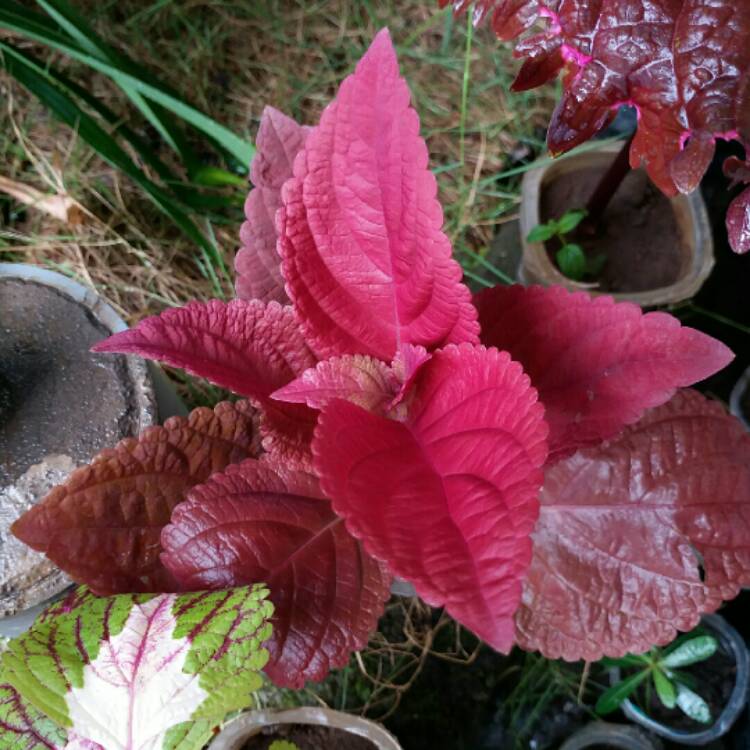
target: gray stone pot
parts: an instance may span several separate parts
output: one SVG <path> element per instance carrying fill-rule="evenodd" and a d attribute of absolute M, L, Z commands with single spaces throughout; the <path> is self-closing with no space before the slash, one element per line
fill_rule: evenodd
<path fill-rule="evenodd" d="M 112 308 L 91 290 L 58 273 L 25 264 L 0 264 L 0 619 L 0 635 L 13 636 L 29 625 L 45 602 L 65 589 L 71 581 L 41 554 L 29 550 L 9 533 L 10 524 L 78 466 L 87 463 L 97 452 L 127 436 L 135 435 L 158 420 L 157 403 L 152 374 L 145 362 L 137 357 L 95 355 L 88 351 L 95 342 L 128 327 Z M 176 406 L 171 404 L 168 411 L 174 413 Z"/>

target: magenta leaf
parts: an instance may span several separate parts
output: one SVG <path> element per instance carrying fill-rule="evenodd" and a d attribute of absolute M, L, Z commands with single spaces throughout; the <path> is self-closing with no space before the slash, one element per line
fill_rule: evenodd
<path fill-rule="evenodd" d="M 184 499 L 189 488 L 230 464 L 258 454 L 259 446 L 254 410 L 245 401 L 234 404 L 222 402 L 212 410 L 203 407 L 193 411 L 188 418 L 172 417 L 162 426 L 149 428 L 138 438 L 124 439 L 115 448 L 102 451 L 88 466 L 75 470 L 65 482 L 57 487 L 13 524 L 12 531 L 24 543 L 44 554 L 78 582 L 87 584 L 98 594 L 174 590 L 176 583 L 159 561 L 161 528 L 168 523 L 173 509 Z"/>
<path fill-rule="evenodd" d="M 548 146 L 553 153 L 562 153 L 590 138 L 612 120 L 620 105 L 630 105 L 638 109 L 638 130 L 630 152 L 632 166 L 644 163 L 652 180 L 668 195 L 695 190 L 713 154 L 716 139 L 747 139 L 747 90 L 743 87 L 750 64 L 750 4 L 731 0 L 604 0 L 594 3 L 584 0 L 479 0 L 475 7 L 479 18 L 492 15 L 492 25 L 500 39 L 511 40 L 527 32 L 540 19 L 544 30 L 519 42 L 515 54 L 527 58 L 512 88 L 522 90 L 541 85 L 564 68 L 563 95 L 553 115 L 548 132 Z M 457 0 L 452 4 L 459 12 L 471 6 L 468 0 Z"/>
<path fill-rule="evenodd" d="M 731 203 L 727 213 L 726 222 L 729 240 L 732 248 L 735 252 L 744 253 L 750 251 L 750 187 L 748 187 L 737 197 Z"/>
<path fill-rule="evenodd" d="M 356 405 L 343 401 L 331 401 L 321 413 L 312 448 L 324 492 L 332 498 L 334 510 L 346 519 L 347 527 L 374 557 L 385 560 L 394 574 L 411 582 L 427 603 L 444 606 L 453 616 L 494 647 L 507 652 L 513 641 L 513 614 L 520 600 L 521 582 L 531 557 L 530 536 L 538 511 L 537 496 L 542 479 L 541 467 L 546 457 L 546 432 L 542 407 L 522 370 L 507 354 L 466 344 L 439 351 L 422 367 L 413 388 L 405 421 L 396 421 L 368 413 Z"/>
<path fill-rule="evenodd" d="M 264 302 L 276 301 L 283 304 L 289 301 L 285 291 L 277 247 L 276 213 L 281 205 L 281 189 L 285 181 L 292 176 L 294 158 L 303 146 L 309 130 L 272 107 L 266 107 L 263 112 L 256 140 L 256 155 L 252 163 L 251 178 L 254 188 L 250 191 L 245 206 L 246 221 L 241 225 L 240 234 L 242 245 L 235 258 L 237 296 L 244 299 L 258 299 Z"/>
<path fill-rule="evenodd" d="M 533 534 L 534 556 L 524 587 L 523 602 L 516 616 L 518 644 L 525 649 L 541 651 L 548 658 L 597 660 L 603 657 L 642 652 L 672 640 L 678 632 L 695 628 L 702 614 L 716 610 L 724 600 L 736 597 L 741 587 L 750 585 L 750 438 L 736 419 L 728 416 L 721 406 L 692 391 L 681 391 L 668 403 L 653 410 L 610 442 L 583 450 L 546 470 L 539 521 Z"/>
<path fill-rule="evenodd" d="M 333 511 L 312 474 L 291 470 L 274 461 L 245 461 L 190 492 L 189 499 L 175 510 L 171 524 L 162 532 L 163 562 L 186 588 L 223 588 L 261 579 L 269 586 L 275 610 L 272 639 L 266 644 L 271 656 L 266 672 L 277 685 L 301 688 L 306 680 L 321 680 L 331 668 L 345 665 L 352 651 L 365 646 L 389 595 L 390 576 L 385 567 L 368 556 Z"/>
<path fill-rule="evenodd" d="M 304 406 L 288 405 L 269 399 L 270 394 L 315 364 L 316 359 L 303 339 L 292 309 L 273 302 L 234 300 L 228 303 L 213 300 L 206 303 L 192 302 L 181 308 L 168 310 L 160 315 L 146 318 L 134 328 L 114 335 L 95 346 L 93 351 L 135 354 L 181 368 L 250 399 L 262 409 L 261 430 L 266 450 L 276 452 L 290 460 L 304 460 L 308 452 L 315 421 L 314 414 Z"/>
<path fill-rule="evenodd" d="M 677 388 L 693 384 L 720 370 L 733 358 L 731 351 L 720 342 L 696 330 L 681 326 L 676 318 L 661 312 L 644 313 L 633 303 L 616 303 L 609 297 L 593 298 L 584 293 L 571 293 L 560 287 L 498 286 L 475 296 L 482 330 L 482 343 L 507 351 L 522 364 L 539 393 L 550 428 L 550 458 L 558 458 L 576 449 L 614 435 L 624 426 L 637 421 L 646 409 L 660 405 L 670 399 Z"/>
<path fill-rule="evenodd" d="M 280 213 L 280 248 L 287 287 L 310 345 L 321 358 L 349 354 L 366 354 L 390 363 L 402 343 L 418 344 L 430 350 L 448 343 L 477 342 L 476 316 L 458 264 L 451 257 L 450 241 L 442 231 L 443 215 L 436 197 L 436 180 L 428 168 L 428 151 L 419 134 L 419 118 L 410 104 L 408 85 L 399 75 L 398 62 L 387 30 L 381 31 L 357 66 L 356 71 L 342 83 L 336 100 L 327 107 L 295 163 L 295 175 L 282 190 L 283 207 Z"/>

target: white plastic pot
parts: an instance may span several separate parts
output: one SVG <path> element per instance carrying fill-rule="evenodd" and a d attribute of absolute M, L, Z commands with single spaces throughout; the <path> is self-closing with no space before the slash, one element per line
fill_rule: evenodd
<path fill-rule="evenodd" d="M 611 748 L 615 750 L 661 750 L 662 744 L 658 739 L 650 736 L 636 727 L 613 724 L 602 722 L 596 722 L 588 725 L 574 734 L 561 746 L 559 750 L 585 750 L 589 748 Z"/>
<path fill-rule="evenodd" d="M 629 700 L 624 701 L 621 707 L 626 716 L 633 722 L 654 733 L 680 746 L 703 746 L 719 738 L 728 732 L 748 703 L 748 687 L 750 680 L 750 658 L 743 637 L 720 615 L 713 614 L 702 617 L 702 624 L 715 635 L 724 651 L 734 659 L 736 666 L 736 681 L 726 705 L 714 723 L 704 730 L 689 732 L 674 729 L 653 719 Z M 614 685 L 620 678 L 620 670 L 614 667 L 609 674 Z"/>
<path fill-rule="evenodd" d="M 381 726 L 369 720 L 329 709 L 309 707 L 278 711 L 266 710 L 250 712 L 243 714 L 226 725 L 209 746 L 209 750 L 240 750 L 247 741 L 261 732 L 266 727 L 287 724 L 324 726 L 340 730 L 370 740 L 378 750 L 403 750 L 394 737 Z"/>

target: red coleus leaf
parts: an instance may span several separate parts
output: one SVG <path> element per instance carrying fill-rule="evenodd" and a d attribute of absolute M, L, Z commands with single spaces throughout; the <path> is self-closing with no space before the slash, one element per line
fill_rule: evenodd
<path fill-rule="evenodd" d="M 541 651 L 546 657 L 591 660 L 643 651 L 674 639 L 677 630 L 692 630 L 704 613 L 710 612 L 750 583 L 750 436 L 721 407 L 693 391 L 682 391 L 668 403 L 651 411 L 609 443 L 583 450 L 547 469 L 541 500 L 541 513 L 533 537 L 535 555 L 524 586 L 523 602 L 516 616 L 518 642 L 522 648 Z"/>
<path fill-rule="evenodd" d="M 429 604 L 444 605 L 452 615 L 497 649 L 508 651 L 513 641 L 513 613 L 518 605 L 522 582 L 531 554 L 529 536 L 537 516 L 537 499 L 546 452 L 546 427 L 541 406 L 520 366 L 505 353 L 467 345 L 439 350 L 422 367 L 414 383 L 406 419 L 397 421 L 374 415 L 347 401 L 331 401 L 321 413 L 313 445 L 315 463 L 325 493 L 332 499 L 334 510 L 346 519 L 347 527 L 376 558 L 385 560 L 394 574 L 408 580 Z"/>
<path fill-rule="evenodd" d="M 308 450 L 315 421 L 314 413 L 303 406 L 285 404 L 269 399 L 270 394 L 315 364 L 316 359 L 303 338 L 291 307 L 256 301 L 234 300 L 228 303 L 213 300 L 206 303 L 192 302 L 181 308 L 168 310 L 160 315 L 146 318 L 134 328 L 114 335 L 96 345 L 93 351 L 135 354 L 181 368 L 250 399 L 263 410 L 260 426 L 265 448 L 289 458 L 303 459 Z"/>
<path fill-rule="evenodd" d="M 728 234 L 730 243 L 735 252 L 744 253 L 750 251 L 750 187 L 744 190 L 741 194 L 732 201 L 729 208 L 726 221 Z"/>
<path fill-rule="evenodd" d="M 87 585 L 98 594 L 165 591 L 173 591 L 176 583 L 159 561 L 161 529 L 169 520 L 173 509 L 184 500 L 188 489 L 230 464 L 257 454 L 259 447 L 254 411 L 247 402 L 222 402 L 213 409 L 197 408 L 187 418 L 171 417 L 164 425 L 149 428 L 138 438 L 129 438 L 97 455 L 89 465 L 73 472 L 64 484 L 57 487 L 12 525 L 12 531 L 22 542 L 43 553 L 76 581 Z"/>
<path fill-rule="evenodd" d="M 419 118 L 410 105 L 409 87 L 399 75 L 398 63 L 387 30 L 381 31 L 357 66 L 355 73 L 344 81 L 334 102 L 330 104 L 295 162 L 295 175 L 282 190 L 283 206 L 279 214 L 280 248 L 287 287 L 310 345 L 323 358 L 345 354 L 365 354 L 390 362 L 402 344 L 418 344 L 430 349 L 452 342 L 477 342 L 478 327 L 459 265 L 452 259 L 449 240 L 441 230 L 444 215 L 436 198 L 436 180 L 429 170 L 427 146 L 419 136 Z"/>
<path fill-rule="evenodd" d="M 700 381 L 724 367 L 733 357 L 731 351 L 720 342 L 696 330 L 684 327 L 672 315 L 656 312 L 643 314 L 639 307 L 631 303 L 615 303 L 609 296 L 593 298 L 584 293 L 571 293 L 561 287 L 499 286 L 476 295 L 475 302 L 479 311 L 483 344 L 507 351 L 522 364 L 539 393 L 550 428 L 550 457 L 556 458 L 616 434 L 623 426 L 636 422 L 645 410 L 666 402 L 678 388 Z"/>
<path fill-rule="evenodd" d="M 630 152 L 633 167 L 643 161 L 652 179 L 667 195 L 695 190 L 713 154 L 715 138 L 739 138 L 747 122 L 747 88 L 744 84 L 750 65 L 750 3 L 729 0 L 602 0 L 478 0 L 479 16 L 492 15 L 493 27 L 500 38 L 508 40 L 523 34 L 539 19 L 543 19 L 545 30 L 520 42 L 516 54 L 527 58 L 515 83 L 516 90 L 540 85 L 565 66 L 562 97 L 554 112 L 548 133 L 548 144 L 553 153 L 564 152 L 590 138 L 612 119 L 621 104 L 636 106 L 639 116 L 638 130 Z M 466 0 L 457 0 L 453 5 L 460 11 L 470 6 Z"/>
<path fill-rule="evenodd" d="M 303 146 L 309 130 L 272 107 L 265 107 L 256 139 L 256 155 L 252 163 L 251 178 L 254 188 L 249 194 L 245 206 L 246 221 L 241 225 L 240 234 L 242 245 L 235 258 L 237 296 L 244 299 L 258 299 L 264 302 L 277 301 L 281 303 L 288 302 L 280 266 L 280 258 L 276 249 L 278 236 L 275 220 L 276 213 L 281 205 L 281 187 L 292 174 L 294 159 Z"/>
<path fill-rule="evenodd" d="M 277 685 L 300 688 L 306 680 L 321 680 L 332 667 L 342 667 L 352 651 L 365 646 L 389 595 L 390 577 L 385 567 L 368 556 L 333 511 L 312 475 L 287 469 L 277 462 L 249 460 L 212 477 L 207 483 L 192 490 L 187 501 L 177 507 L 161 538 L 164 546 L 163 562 L 187 589 L 218 589 L 239 586 L 251 581 L 263 580 L 269 587 L 274 605 L 273 636 L 267 646 L 271 656 L 266 672 Z"/>

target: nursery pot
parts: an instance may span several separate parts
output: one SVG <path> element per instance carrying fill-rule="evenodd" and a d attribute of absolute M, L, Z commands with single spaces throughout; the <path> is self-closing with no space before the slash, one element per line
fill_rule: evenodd
<path fill-rule="evenodd" d="M 299 727 L 301 731 L 308 727 L 315 727 L 337 733 L 339 744 L 333 745 L 334 734 L 328 742 L 324 737 L 319 738 L 321 748 L 333 747 L 348 750 L 344 740 L 348 737 L 357 740 L 356 750 L 365 750 L 365 741 L 369 741 L 371 750 L 402 750 L 396 739 L 381 726 L 369 720 L 329 709 L 312 707 L 304 707 L 295 709 L 279 711 L 255 711 L 243 714 L 226 725 L 209 746 L 209 750 L 241 750 L 255 737 L 257 741 L 262 737 L 277 739 L 273 731 L 279 728 L 284 736 L 277 738 L 294 740 L 294 734 L 288 734 Z"/>
<path fill-rule="evenodd" d="M 624 701 L 621 707 L 626 716 L 632 721 L 651 732 L 661 736 L 680 746 L 705 745 L 719 738 L 728 732 L 746 705 L 748 698 L 748 685 L 750 678 L 750 660 L 745 642 L 738 632 L 722 617 L 716 614 L 703 616 L 701 624 L 717 638 L 720 647 L 734 662 L 736 669 L 735 682 L 728 700 L 713 724 L 701 730 L 689 731 L 674 728 L 658 721 L 645 713 L 630 700 Z M 616 667 L 609 673 L 613 684 L 620 680 L 620 670 Z"/>
<path fill-rule="evenodd" d="M 523 177 L 520 222 L 522 253 L 519 278 L 525 284 L 558 285 L 595 294 L 608 294 L 619 300 L 629 300 L 646 307 L 675 303 L 694 296 L 707 278 L 714 264 L 713 243 L 707 211 L 699 190 L 689 194 L 666 199 L 650 181 L 643 170 L 630 170 L 605 211 L 598 231 L 583 243 L 590 257 L 605 256 L 606 262 L 597 282 L 585 283 L 571 280 L 560 271 L 553 259 L 554 251 L 541 243 L 529 243 L 526 238 L 532 229 L 551 218 L 558 218 L 567 210 L 584 208 L 599 179 L 622 147 L 622 143 L 607 143 L 595 149 L 564 157 L 527 172 Z"/>
<path fill-rule="evenodd" d="M 593 722 L 572 735 L 558 750 L 583 750 L 592 749 L 601 750 L 605 749 L 620 750 L 660 750 L 663 746 L 659 739 L 651 736 L 636 727 L 620 725 L 602 722 Z"/>
<path fill-rule="evenodd" d="M 157 409 L 153 378 L 145 362 L 137 357 L 94 355 L 89 350 L 94 343 L 128 326 L 96 293 L 62 275 L 38 267 L 21 264 L 0 264 L 0 634 L 12 637 L 29 625 L 42 603 L 64 590 L 71 581 L 44 556 L 31 550 L 10 534 L 10 526 L 19 516 L 65 479 L 74 468 L 88 462 L 96 453 L 127 436 L 135 435 L 156 421 Z"/>
<path fill-rule="evenodd" d="M 744 371 L 744 372 L 733 388 L 730 397 L 729 404 L 730 412 L 742 422 L 746 429 L 750 430 L 750 367 Z"/>

